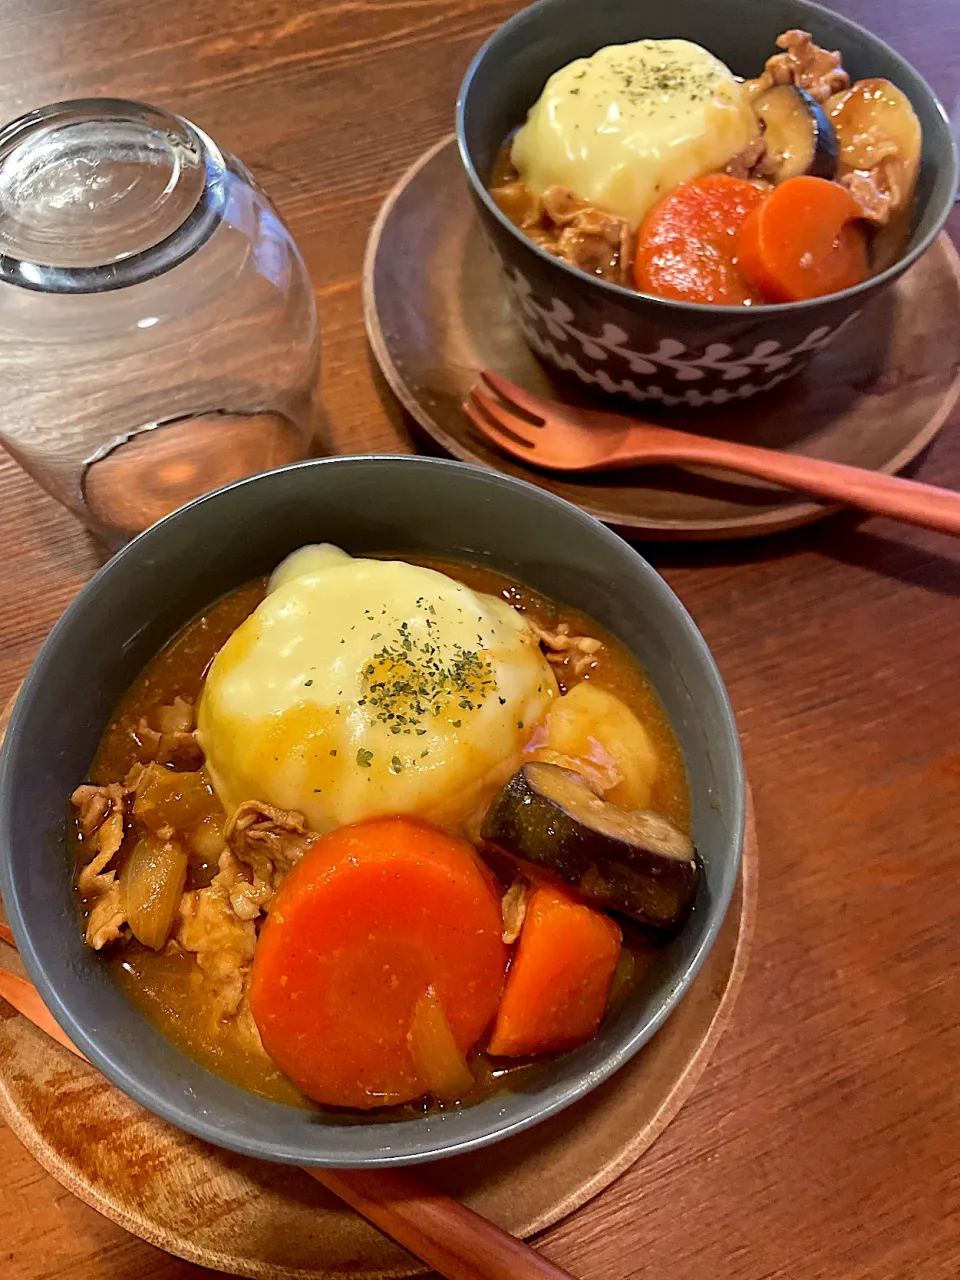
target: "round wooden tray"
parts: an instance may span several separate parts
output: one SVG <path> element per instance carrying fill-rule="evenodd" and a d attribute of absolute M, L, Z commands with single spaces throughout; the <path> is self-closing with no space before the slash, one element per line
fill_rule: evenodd
<path fill-rule="evenodd" d="M 149 1113 L 0 1000 L 0 1115 L 40 1163 L 63 1186 L 112 1221 L 159 1248 L 206 1267 L 259 1280 L 381 1280 L 425 1274 L 427 1268 L 298 1169 L 248 1159 L 201 1142 Z M 620 1073 L 570 1109 L 522 1135 L 473 1154 L 420 1168 L 417 1173 L 520 1237 L 533 1235 L 566 1217 L 618 1177 L 653 1143 L 690 1095 L 730 1017 L 745 972 L 757 909 L 757 848 L 750 796 L 740 879 L 721 931 L 691 989 L 659 1033 Z M 15 953 L 0 944 L 3 966 L 23 973 Z"/>
<path fill-rule="evenodd" d="M 526 468 L 501 453 L 474 428 L 460 408 L 480 369 L 488 367 L 543 395 L 586 403 L 584 392 L 556 379 L 531 352 L 513 318 L 497 259 L 474 214 L 453 137 L 434 146 L 404 175 L 385 202 L 369 237 L 364 274 L 365 319 L 371 347 L 391 389 L 422 430 L 452 456 L 516 475 L 564 497 L 596 517 L 636 537 L 701 540 L 769 534 L 817 520 L 833 509 L 748 478 L 734 479 L 700 469 L 650 468 L 570 479 Z M 955 337 L 960 328 L 960 261 L 950 240 L 944 235 L 895 286 L 873 302 L 851 328 L 816 358 L 808 370 L 774 391 L 728 409 L 670 414 L 667 421 L 687 429 L 892 473 L 902 469 L 922 452 L 945 422 L 960 393 L 960 357 Z"/>

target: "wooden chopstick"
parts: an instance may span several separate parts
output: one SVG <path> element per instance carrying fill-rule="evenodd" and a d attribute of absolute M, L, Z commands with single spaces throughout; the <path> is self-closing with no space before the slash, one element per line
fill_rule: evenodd
<path fill-rule="evenodd" d="M 575 1280 L 568 1272 L 551 1264 L 533 1249 L 456 1200 L 433 1189 L 414 1176 L 400 1170 L 334 1170 L 305 1167 L 304 1171 L 448 1280 Z M 0 996 L 32 1023 L 84 1061 L 89 1061 L 64 1033 L 32 984 L 0 967 Z M 16 948 L 12 932 L 4 922 L 0 922 L 0 938 Z"/>
<path fill-rule="evenodd" d="M 331 1170 L 310 1168 L 305 1171 L 449 1280 L 572 1280 L 570 1273 L 555 1266 L 515 1237 L 494 1226 L 488 1220 L 452 1198 L 430 1188 L 419 1179 L 403 1170 Z"/>
<path fill-rule="evenodd" d="M 80 1050 L 69 1039 L 43 1003 L 38 991 L 29 981 L 0 968 L 0 996 L 9 1003 L 22 1015 L 57 1042 L 83 1060 L 88 1061 Z"/>

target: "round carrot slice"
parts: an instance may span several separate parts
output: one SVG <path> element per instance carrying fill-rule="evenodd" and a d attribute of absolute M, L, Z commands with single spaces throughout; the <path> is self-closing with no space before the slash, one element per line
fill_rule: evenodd
<path fill-rule="evenodd" d="M 853 196 L 837 183 L 810 176 L 798 176 L 777 186 L 744 221 L 738 239 L 739 268 L 749 283 L 772 302 L 798 301 L 827 295 L 854 286 L 867 278 L 868 268 L 865 235 L 859 222 L 861 210 Z"/>
<path fill-rule="evenodd" d="M 383 818 L 336 830 L 309 851 L 283 882 L 259 938 L 253 964 L 250 1005 L 266 1051 L 305 1094 L 324 1104 L 365 1108 L 408 1101 L 443 1088 L 443 1082 L 466 1080 L 464 1058 L 493 1023 L 504 981 L 509 950 L 503 945 L 500 900 L 470 844 L 408 818 Z"/>
<path fill-rule="evenodd" d="M 689 302 L 730 305 L 744 305 L 762 300 L 743 278 L 736 263 L 737 236 L 747 216 L 763 202 L 766 194 L 747 181 L 716 173 L 678 187 L 649 212 L 640 227 L 634 273 L 637 289 L 660 297 Z"/>

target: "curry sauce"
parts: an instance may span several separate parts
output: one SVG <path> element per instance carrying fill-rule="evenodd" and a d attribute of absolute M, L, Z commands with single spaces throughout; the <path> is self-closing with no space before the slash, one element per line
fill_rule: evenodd
<path fill-rule="evenodd" d="M 157 952 L 131 939 L 107 951 L 107 963 L 116 981 L 152 1025 L 192 1059 L 242 1088 L 290 1106 L 315 1107 L 266 1055 L 246 1006 L 233 1017 L 211 1016 L 204 976 L 194 955 L 172 941 Z M 684 831 L 689 831 L 689 792 L 681 750 L 657 695 L 625 646 L 580 612 L 554 602 L 500 572 L 449 560 L 409 559 L 441 572 L 477 591 L 501 598 L 544 633 L 594 637 L 600 644 L 592 653 L 560 652 L 549 655 L 562 694 L 583 680 L 614 694 L 633 711 L 650 736 L 660 761 L 650 805 Z M 259 579 L 227 594 L 187 625 L 147 667 L 122 700 L 103 737 L 89 776 L 99 786 L 118 784 L 145 759 L 144 734 L 178 698 L 196 704 L 210 665 L 220 648 L 265 596 L 266 582 Z M 623 921 L 624 945 L 609 1005 L 617 1005 L 642 981 L 655 950 L 647 938 Z M 537 1064 L 523 1061 L 506 1065 L 477 1052 L 469 1059 L 476 1086 L 454 1105 L 469 1105 L 513 1082 Z M 216 850 L 190 848 L 186 888 L 206 887 L 217 872 Z M 420 1114 L 444 1105 L 428 1098 L 401 1106 L 356 1113 L 358 1121 Z M 118 859 L 122 867 L 139 835 L 136 819 L 128 824 Z M 74 822 L 78 864 L 89 860 L 77 817 Z M 211 788 L 210 804 L 222 812 Z M 536 733 L 528 746 L 537 748 Z"/>

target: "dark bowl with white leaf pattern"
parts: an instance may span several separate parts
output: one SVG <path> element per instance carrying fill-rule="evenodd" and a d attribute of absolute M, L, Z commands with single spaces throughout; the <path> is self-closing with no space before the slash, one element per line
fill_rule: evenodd
<path fill-rule="evenodd" d="M 958 173 L 957 151 L 943 107 L 923 78 L 885 43 L 856 24 L 807 0 L 674 0 L 540 0 L 501 26 L 480 50 L 466 74 L 457 104 L 457 138 L 471 193 L 485 229 L 502 260 L 509 295 L 528 343 L 540 357 L 598 391 L 671 406 L 697 408 L 728 404 L 770 389 L 806 367 L 818 352 L 858 321 L 870 302 L 911 265 L 941 231 L 955 199 Z M 903 255 L 893 266 L 853 288 L 810 301 L 756 307 L 716 306 L 659 299 L 588 275 L 539 248 L 502 214 L 485 186 L 503 140 L 523 121 L 552 72 L 602 47 L 647 38 L 684 38 L 706 47 L 744 79 L 759 74 L 782 32 L 796 26 L 811 32 L 817 44 L 840 51 L 852 80 L 883 76 L 907 95 L 923 127 L 923 147 L 910 237 Z"/>

